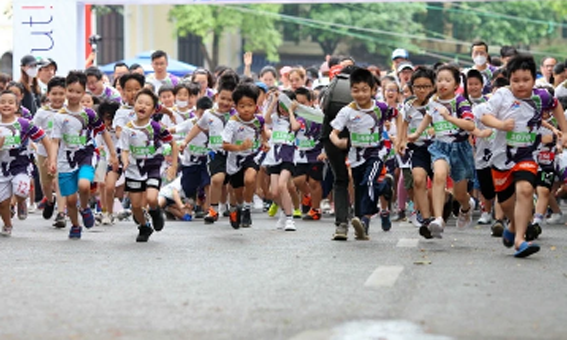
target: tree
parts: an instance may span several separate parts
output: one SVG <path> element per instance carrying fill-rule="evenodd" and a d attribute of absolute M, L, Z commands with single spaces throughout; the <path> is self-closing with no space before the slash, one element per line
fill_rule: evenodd
<path fill-rule="evenodd" d="M 298 40 L 310 37 L 320 45 L 325 54 L 333 54 L 338 45 L 343 42 L 364 44 L 369 52 L 384 55 L 389 54 L 391 50 L 397 47 L 404 46 L 411 50 L 417 51 L 418 47 L 412 44 L 409 35 L 422 30 L 422 24 L 415 22 L 414 17 L 417 13 L 425 12 L 425 5 L 421 3 L 362 3 L 360 4 L 329 4 L 289 5 L 285 7 L 287 11 L 313 21 L 302 23 L 297 21 Z M 292 7 L 299 6 L 299 10 Z"/>
<path fill-rule="evenodd" d="M 273 20 L 267 16 L 256 14 L 252 11 L 244 12 L 233 7 L 229 6 L 201 5 L 179 5 L 172 8 L 169 14 L 170 20 L 174 21 L 178 36 L 185 36 L 189 34 L 194 34 L 202 39 L 201 48 L 204 56 L 210 68 L 218 66 L 220 38 L 224 32 L 240 32 L 244 40 L 244 50 L 249 51 L 257 51 L 262 50 L 266 52 L 267 59 L 271 61 L 279 61 L 278 48 L 282 42 L 281 32 L 277 29 Z M 266 4 L 250 5 L 251 10 L 255 10 L 278 13 L 282 5 Z M 208 50 L 203 42 L 212 39 L 212 52 Z"/>

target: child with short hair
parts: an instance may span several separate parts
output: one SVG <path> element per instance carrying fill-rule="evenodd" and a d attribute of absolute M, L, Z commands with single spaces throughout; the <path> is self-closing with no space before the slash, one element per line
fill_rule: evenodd
<path fill-rule="evenodd" d="M 24 97 L 25 89 L 24 85 L 18 82 L 17 82 L 12 81 L 7 84 L 6 89 L 10 91 L 16 95 L 18 99 L 19 103 L 22 103 Z M 22 105 L 21 104 L 16 114 L 20 116 L 29 120 L 33 119 L 31 112 L 27 108 Z"/>
<path fill-rule="evenodd" d="M 121 102 L 121 96 L 119 91 L 111 87 L 104 83 L 103 78 L 103 74 L 97 66 L 91 66 L 85 70 L 85 74 L 87 78 L 87 88 L 90 93 L 101 101 L 106 100 L 112 101 Z"/>
<path fill-rule="evenodd" d="M 503 234 L 503 242 L 506 247 L 516 247 L 515 257 L 526 257 L 540 251 L 539 245 L 526 241 L 525 236 L 533 209 L 533 197 L 538 167 L 534 154 L 542 140 L 538 130 L 542 124 L 542 116 L 544 111 L 551 111 L 559 127 L 563 134 L 561 140 L 563 146 L 567 146 L 567 124 L 562 107 L 558 104 L 557 99 L 552 97 L 545 89 L 534 89 L 536 74 L 536 64 L 532 56 L 521 54 L 512 58 L 507 65 L 510 86 L 499 89 L 488 101 L 485 107 L 485 113 L 480 120 L 484 125 L 497 129 L 494 144 L 497 148 L 493 152 L 492 174 L 498 200 L 510 222 Z"/>
<path fill-rule="evenodd" d="M 233 101 L 232 94 L 236 87 L 236 83 L 229 81 L 225 81 L 220 84 L 216 96 L 216 106 L 209 110 L 205 111 L 203 115 L 189 132 L 185 138 L 185 146 L 189 143 L 202 132 L 206 133 L 208 136 L 207 148 L 211 150 L 208 155 L 208 164 L 209 174 L 211 178 L 211 185 L 209 191 L 210 206 L 209 211 L 204 220 L 206 224 L 211 224 L 218 220 L 219 216 L 219 202 L 222 194 L 223 186 L 228 183 L 227 170 L 227 153 L 223 148 L 223 139 L 222 134 L 226 124 L 235 113 L 233 106 Z"/>
<path fill-rule="evenodd" d="M 207 145 L 208 140 L 207 135 L 203 132 L 201 132 L 187 144 L 182 140 L 180 143 L 182 173 L 181 178 L 181 185 L 186 197 L 193 198 L 196 203 L 199 190 L 204 190 L 205 193 L 209 191 L 210 179 L 207 167 L 207 155 L 210 151 Z M 188 119 L 169 129 L 170 133 L 184 135 L 193 129 L 206 110 L 212 109 L 213 104 L 211 98 L 204 96 L 197 101 L 197 108 L 195 111 L 195 117 Z"/>
<path fill-rule="evenodd" d="M 66 198 L 66 206 L 72 225 L 69 235 L 70 239 L 80 239 L 82 230 L 78 218 L 77 202 L 78 203 L 77 191 L 80 197 L 80 211 L 86 229 L 94 226 L 95 221 L 92 211 L 88 206 L 92 181 L 94 180 L 94 143 L 93 138 L 100 133 L 110 152 L 110 163 L 114 169 L 118 169 L 118 160 L 115 147 L 109 134 L 106 130 L 103 122 L 93 110 L 81 106 L 80 101 L 86 90 L 87 77 L 84 73 L 77 71 L 70 71 L 65 81 L 67 105 L 54 116 L 52 135 L 52 162 L 57 163 L 59 171 L 58 178 L 61 195 Z"/>
<path fill-rule="evenodd" d="M 42 129 L 33 124 L 31 121 L 16 116 L 19 106 L 19 102 L 17 97 L 12 91 L 3 91 L 0 95 L 0 160 L 2 164 L 2 168 L 0 174 L 0 215 L 4 224 L 0 233 L 4 236 L 11 236 L 12 231 L 11 212 L 10 207 L 13 194 L 19 205 L 23 204 L 24 206 L 30 190 L 30 177 L 28 173 L 28 169 L 31 163 L 28 148 L 28 144 L 31 140 L 37 143 L 41 143 L 45 149 L 49 149 L 50 143 L 49 138 Z M 46 167 L 50 173 L 55 173 L 55 165 L 51 160 L 41 165 Z M 51 156 L 51 151 L 48 151 L 48 156 Z"/>
<path fill-rule="evenodd" d="M 226 171 L 230 178 L 230 184 L 234 190 L 235 202 L 243 208 L 232 208 L 230 215 L 230 221 L 233 228 L 249 228 L 252 224 L 251 213 L 250 211 L 256 187 L 256 178 L 259 167 L 257 159 L 261 146 L 268 140 L 264 128 L 264 118 L 257 114 L 257 102 L 259 95 L 259 89 L 254 84 L 239 84 L 231 95 L 237 113 L 230 118 L 222 132 L 222 148 L 227 151 Z"/>
<path fill-rule="evenodd" d="M 39 172 L 42 189 L 45 199 L 45 203 L 43 211 L 43 218 L 49 220 L 53 216 L 55 204 L 57 202 L 58 213 L 55 220 L 54 226 L 58 228 L 63 228 L 66 226 L 65 213 L 65 201 L 59 192 L 58 183 L 54 173 L 49 173 L 48 169 L 44 165 L 48 159 L 48 153 L 50 150 L 46 149 L 42 144 L 38 144 L 36 152 L 37 163 Z M 60 110 L 64 107 L 66 94 L 65 83 L 65 78 L 61 77 L 54 77 L 47 83 L 47 94 L 50 104 L 42 107 L 35 114 L 32 121 L 36 126 L 44 130 L 47 136 L 50 136 L 52 131 L 54 118 Z M 55 192 L 56 196 L 52 197 Z"/>
<path fill-rule="evenodd" d="M 350 76 L 350 85 L 353 102 L 339 111 L 336 117 L 331 123 L 333 129 L 329 137 L 331 142 L 339 148 L 346 149 L 351 145 L 349 159 L 352 170 L 354 193 L 355 216 L 351 222 L 355 230 L 357 240 L 368 240 L 368 234 L 371 216 L 379 212 L 378 203 L 382 210 L 382 230 L 390 230 L 391 222 L 389 218 L 388 203 L 384 198 L 378 180 L 384 166 L 384 158 L 387 150 L 384 146 L 383 134 L 385 121 L 393 119 L 397 116 L 397 110 L 389 107 L 384 103 L 373 100 L 377 90 L 375 79 L 371 72 L 365 69 L 355 69 Z M 337 228 L 333 240 L 347 240 L 348 226 L 341 224 Z M 346 138 L 340 138 L 339 135 L 346 128 L 350 133 L 350 140 Z"/>
<path fill-rule="evenodd" d="M 133 215 L 138 224 L 139 233 L 135 242 L 147 242 L 153 231 L 161 231 L 164 226 L 164 217 L 158 203 L 158 196 L 161 183 L 161 168 L 164 161 L 163 148 L 164 144 L 170 144 L 172 152 L 172 164 L 167 170 L 167 178 L 171 181 L 176 177 L 178 148 L 169 131 L 151 118 L 159 104 L 159 99 L 153 92 L 147 89 L 143 89 L 136 94 L 134 109 L 136 113 L 136 118 L 126 124 L 120 138 L 119 145 L 121 152 L 121 157 L 126 179 L 125 190 L 129 192 Z M 144 202 L 147 202 L 152 221 L 147 221 L 143 210 Z"/>

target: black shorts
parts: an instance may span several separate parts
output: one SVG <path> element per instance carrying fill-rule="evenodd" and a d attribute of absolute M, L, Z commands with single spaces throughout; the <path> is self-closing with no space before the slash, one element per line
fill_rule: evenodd
<path fill-rule="evenodd" d="M 210 177 L 211 177 L 218 173 L 225 173 L 226 175 L 226 169 L 227 157 L 226 153 L 219 151 L 218 152 L 214 152 L 209 154 L 208 169 Z"/>
<path fill-rule="evenodd" d="M 282 172 L 280 171 L 286 170 L 288 171 L 294 176 L 296 169 L 296 167 L 294 163 L 288 162 L 283 162 L 279 164 L 267 167 L 267 171 L 269 175 L 278 175 Z"/>
<path fill-rule="evenodd" d="M 495 198 L 496 194 L 492 175 L 492 171 L 490 167 L 482 169 L 476 170 L 477 174 L 478 181 L 480 185 L 480 190 L 483 197 L 487 200 L 491 200 Z"/>
<path fill-rule="evenodd" d="M 428 150 L 428 145 L 423 145 L 413 149 L 411 159 L 412 169 L 417 168 L 421 168 L 425 170 L 430 178 L 433 179 L 433 173 L 432 166 L 431 155 Z"/>
<path fill-rule="evenodd" d="M 312 179 L 316 181 L 322 181 L 323 177 L 324 163 L 322 162 L 318 162 L 316 163 L 300 163 L 296 165 L 295 170 L 294 177 L 307 176 L 308 179 Z"/>
<path fill-rule="evenodd" d="M 119 171 L 114 171 L 112 168 L 112 166 L 108 165 L 106 171 L 107 174 L 111 172 L 115 172 L 119 175 L 117 176 L 120 177 L 122 175 L 123 171 L 122 165 L 120 163 L 118 170 Z"/>
<path fill-rule="evenodd" d="M 243 187 L 245 183 L 244 184 L 244 179 L 245 173 L 248 169 L 252 168 L 253 169 L 257 172 L 259 170 L 259 166 L 253 159 L 249 159 L 249 160 L 244 161 L 241 166 L 241 169 L 236 173 L 232 175 L 230 175 L 229 181 L 231 185 L 234 189 L 237 189 Z"/>
<path fill-rule="evenodd" d="M 549 169 L 543 169 L 539 171 L 538 172 L 536 180 L 536 187 L 544 187 L 548 189 L 551 189 L 555 180 L 555 176 L 556 176 L 555 172 L 553 168 Z"/>
<path fill-rule="evenodd" d="M 159 190 L 161 186 L 161 178 L 149 178 L 146 180 L 137 180 L 126 178 L 125 183 L 125 191 L 135 193 L 145 192 L 149 188 L 154 188 Z"/>

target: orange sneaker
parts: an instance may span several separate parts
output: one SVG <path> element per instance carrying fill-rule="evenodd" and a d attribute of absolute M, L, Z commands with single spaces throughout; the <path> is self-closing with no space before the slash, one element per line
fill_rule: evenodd
<path fill-rule="evenodd" d="M 218 212 L 213 208 L 211 207 L 210 206 L 208 214 L 204 217 L 204 220 L 205 224 L 212 224 L 218 220 L 219 216 Z"/>
<path fill-rule="evenodd" d="M 308 213 L 303 217 L 303 220 L 311 220 L 316 221 L 321 219 L 321 212 L 317 209 L 310 209 Z"/>
<path fill-rule="evenodd" d="M 235 229 L 239 229 L 240 228 L 241 216 L 241 212 L 240 208 L 236 207 L 237 208 L 231 208 L 229 215 L 229 218 L 231 226 Z"/>

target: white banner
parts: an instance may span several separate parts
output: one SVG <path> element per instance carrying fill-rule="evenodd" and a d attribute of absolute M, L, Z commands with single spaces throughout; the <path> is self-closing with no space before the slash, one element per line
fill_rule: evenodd
<path fill-rule="evenodd" d="M 84 68 L 84 24 L 81 25 L 84 16 L 82 5 L 78 5 L 76 0 L 13 0 L 13 32 L 14 36 L 13 43 L 13 74 L 15 79 L 19 79 L 20 69 L 20 61 L 23 56 L 29 54 L 38 57 L 51 58 L 58 63 L 58 75 L 66 75 L 70 69 Z"/>

